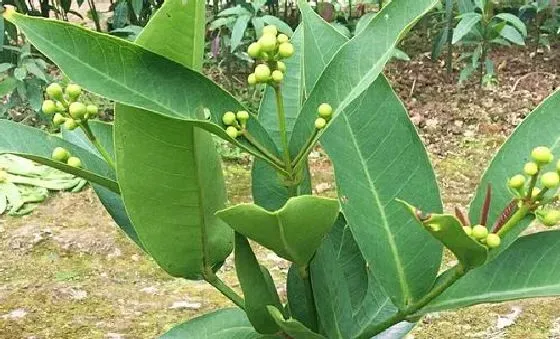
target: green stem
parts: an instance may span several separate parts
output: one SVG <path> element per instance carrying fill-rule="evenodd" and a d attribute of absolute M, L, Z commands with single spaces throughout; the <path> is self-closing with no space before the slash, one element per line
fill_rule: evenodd
<path fill-rule="evenodd" d="M 313 147 L 318 139 L 318 130 L 316 129 L 315 128 L 313 133 L 307 141 L 305 145 L 300 152 L 295 158 L 292 163 L 293 168 L 295 169 L 299 169 L 303 160 L 306 159 L 307 155 L 310 153 L 313 148 Z"/>
<path fill-rule="evenodd" d="M 317 315 L 314 300 L 314 296 L 312 283 L 308 267 L 298 267 L 298 271 L 303 281 L 304 285 L 304 290 L 305 296 L 306 306 L 310 314 L 309 313 L 311 324 L 309 324 L 310 328 L 313 332 L 318 333 L 318 326 Z"/>
<path fill-rule="evenodd" d="M 254 156 L 266 161 L 284 175 L 288 175 L 288 174 L 283 167 L 282 161 L 272 154 L 249 134 L 248 130 L 244 130 L 242 135 L 246 138 L 249 143 L 256 148 L 260 152 L 256 152 L 245 146 L 239 143 L 238 144 L 241 148 L 245 150 Z"/>
<path fill-rule="evenodd" d="M 224 283 L 210 268 L 205 268 L 204 279 L 211 285 L 222 293 L 226 297 L 229 299 L 241 309 L 245 309 L 244 299 L 238 295 L 235 291 Z"/>
<path fill-rule="evenodd" d="M 533 189 L 535 188 L 537 182 L 537 178 L 539 174 L 540 170 L 536 174 L 531 177 L 531 179 L 526 196 L 526 200 L 529 201 L 531 200 L 532 196 Z"/>
<path fill-rule="evenodd" d="M 89 140 L 95 147 L 101 155 L 109 165 L 111 167 L 114 169 L 116 168 L 113 160 L 111 156 L 107 151 L 99 142 L 95 135 L 93 133 L 89 125 L 87 120 L 85 120 L 79 124 L 81 125 L 80 126 Z"/>
<path fill-rule="evenodd" d="M 531 204 L 529 203 L 524 203 L 511 217 L 502 227 L 498 232 L 497 234 L 502 237 L 506 233 L 511 229 L 519 222 L 527 216 L 527 215 L 531 210 Z"/>
<path fill-rule="evenodd" d="M 282 142 L 284 162 L 286 171 L 291 174 L 293 173 L 289 151 L 289 147 L 287 135 L 286 121 L 283 97 L 280 85 L 276 85 L 278 86 L 274 86 L 275 92 L 277 111 L 278 124 Z"/>

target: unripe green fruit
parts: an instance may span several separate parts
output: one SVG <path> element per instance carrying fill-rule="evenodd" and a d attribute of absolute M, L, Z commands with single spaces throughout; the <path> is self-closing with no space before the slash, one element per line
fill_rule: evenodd
<path fill-rule="evenodd" d="M 271 34 L 264 34 L 259 40 L 258 42 L 260 45 L 262 51 L 265 52 L 271 52 L 275 50 L 277 46 L 276 36 Z"/>
<path fill-rule="evenodd" d="M 486 239 L 487 235 L 488 235 L 488 231 L 486 227 L 482 225 L 474 225 L 472 229 L 472 236 L 477 239 L 481 240 L 482 239 Z"/>
<path fill-rule="evenodd" d="M 260 64 L 256 66 L 255 71 L 255 75 L 257 82 L 266 82 L 270 79 L 271 72 L 268 66 L 264 64 Z"/>
<path fill-rule="evenodd" d="M 239 121 L 243 123 L 247 121 L 247 119 L 248 121 L 250 116 L 248 112 L 244 110 L 237 112 L 236 116 Z"/>
<path fill-rule="evenodd" d="M 277 37 L 277 40 L 279 44 L 285 43 L 289 41 L 289 37 L 287 35 L 283 34 L 279 34 Z"/>
<path fill-rule="evenodd" d="M 327 120 L 330 119 L 333 113 L 333 110 L 331 106 L 327 103 L 322 103 L 318 108 L 318 112 L 320 116 L 321 117 L 327 119 Z"/>
<path fill-rule="evenodd" d="M 278 52 L 279 56 L 283 58 L 287 58 L 291 57 L 294 53 L 294 47 L 290 42 L 286 42 L 281 44 L 280 44 L 278 48 Z"/>
<path fill-rule="evenodd" d="M 64 162 L 70 157 L 70 155 L 68 151 L 64 148 L 60 147 L 56 147 L 53 151 L 52 154 L 52 158 L 57 161 Z"/>
<path fill-rule="evenodd" d="M 69 113 L 72 118 L 78 120 L 83 119 L 87 113 L 87 108 L 83 103 L 79 102 L 74 102 L 70 104 L 69 109 Z"/>
<path fill-rule="evenodd" d="M 539 170 L 539 168 L 537 164 L 533 162 L 528 162 L 530 163 L 526 163 L 524 167 L 524 173 L 527 175 L 532 176 L 537 174 Z"/>
<path fill-rule="evenodd" d="M 55 126 L 59 126 L 63 124 L 65 124 L 64 123 L 66 119 L 62 114 L 58 113 L 56 113 L 53 118 L 53 123 Z"/>
<path fill-rule="evenodd" d="M 516 175 L 511 178 L 510 179 L 508 183 L 509 187 L 513 189 L 520 189 L 525 183 L 525 176 L 524 176 L 520 174 Z"/>
<path fill-rule="evenodd" d="M 59 100 L 63 98 L 63 90 L 59 83 L 52 83 L 46 88 L 46 92 L 48 96 L 52 99 L 54 99 Z"/>
<path fill-rule="evenodd" d="M 97 117 L 98 113 L 98 107 L 95 105 L 88 105 L 87 108 L 87 117 L 89 118 L 93 118 Z"/>
<path fill-rule="evenodd" d="M 66 88 L 66 93 L 71 100 L 76 100 L 80 95 L 82 91 L 81 87 L 79 85 L 75 84 L 68 84 L 68 86 Z"/>
<path fill-rule="evenodd" d="M 42 104 L 42 111 L 46 114 L 50 115 L 55 113 L 57 110 L 55 102 L 51 100 L 44 100 Z"/>
<path fill-rule="evenodd" d="M 7 181 L 7 176 L 8 176 L 7 172 L 6 172 L 2 170 L 0 170 L 0 183 L 3 183 Z"/>
<path fill-rule="evenodd" d="M 260 43 L 256 42 L 249 44 L 249 46 L 247 52 L 249 56 L 255 59 L 258 58 L 261 52 L 261 47 Z"/>
<path fill-rule="evenodd" d="M 494 233 L 489 233 L 486 238 L 486 245 L 490 248 L 496 248 L 500 246 L 501 241 L 500 236 Z"/>
<path fill-rule="evenodd" d="M 549 226 L 554 226 L 560 222 L 560 211 L 556 210 L 548 210 L 544 215 L 541 220 L 544 225 Z"/>
<path fill-rule="evenodd" d="M 223 114 L 222 120 L 225 126 L 230 126 L 236 123 L 236 114 L 231 111 L 229 111 Z"/>
<path fill-rule="evenodd" d="M 67 163 L 69 166 L 78 168 L 82 167 L 82 164 L 80 159 L 76 157 L 69 157 L 67 161 Z"/>
<path fill-rule="evenodd" d="M 77 121 L 73 119 L 69 118 L 65 120 L 63 125 L 64 125 L 65 128 L 69 130 L 73 130 L 77 128 L 79 126 Z"/>
<path fill-rule="evenodd" d="M 272 72 L 272 78 L 275 82 L 279 83 L 283 81 L 284 77 L 284 75 L 281 71 L 277 70 L 276 70 Z"/>
<path fill-rule="evenodd" d="M 323 118 L 317 118 L 315 121 L 315 128 L 319 130 L 323 129 L 326 125 L 327 121 Z"/>
<path fill-rule="evenodd" d="M 274 25 L 268 25 L 263 28 L 263 35 L 265 35 L 267 34 L 276 36 L 278 33 L 277 27 Z"/>
<path fill-rule="evenodd" d="M 555 172 L 546 172 L 548 173 L 544 173 L 541 177 L 541 184 L 545 187 L 550 188 L 554 188 L 559 185 L 560 181 L 560 176 Z"/>
<path fill-rule="evenodd" d="M 542 165 L 548 164 L 553 161 L 553 156 L 551 152 L 550 148 L 549 148 L 545 146 L 541 146 L 534 148 L 531 153 L 531 156 L 536 163 Z"/>
<path fill-rule="evenodd" d="M 239 132 L 237 128 L 233 126 L 228 126 L 226 130 L 227 135 L 234 139 L 238 137 Z"/>
<path fill-rule="evenodd" d="M 286 66 L 284 62 L 280 61 L 278 61 L 277 64 L 277 69 L 282 72 L 285 72 L 286 70 Z"/>
<path fill-rule="evenodd" d="M 64 112 L 66 111 L 66 107 L 60 102 L 57 101 L 55 105 L 56 105 L 56 108 L 58 112 Z"/>
<path fill-rule="evenodd" d="M 256 85 L 257 81 L 255 73 L 251 73 L 250 75 L 249 73 L 248 80 L 248 84 L 252 86 Z"/>
<path fill-rule="evenodd" d="M 473 235 L 472 234 L 472 227 L 470 226 L 463 226 L 463 229 L 465 233 L 469 236 Z"/>

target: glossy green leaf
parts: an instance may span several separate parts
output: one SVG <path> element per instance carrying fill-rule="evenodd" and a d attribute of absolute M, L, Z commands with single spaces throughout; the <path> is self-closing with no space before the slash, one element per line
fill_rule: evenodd
<path fill-rule="evenodd" d="M 489 224 L 492 225 L 499 217 L 501 213 L 511 200 L 512 196 L 507 186 L 507 180 L 512 176 L 522 172 L 524 164 L 528 161 L 532 148 L 543 145 L 550 147 L 556 159 L 560 158 L 560 119 L 558 119 L 558 107 L 560 107 L 560 91 L 557 90 L 528 115 L 494 157 L 482 178 L 470 206 L 469 214 L 470 220 L 475 221 L 479 219 L 488 184 L 492 185 L 492 197 L 489 212 Z M 495 256 L 510 245 L 528 225 L 532 221 L 532 217 L 528 217 L 507 233 L 502 239 L 501 246 L 491 252 L 491 257 Z"/>
<path fill-rule="evenodd" d="M 26 126 L 6 120 L 0 120 L 0 154 L 8 153 L 20 156 L 83 178 L 89 181 L 106 187 L 115 192 L 119 192 L 119 188 L 115 178 L 114 172 L 106 162 L 98 157 L 93 155 L 88 151 L 72 144 L 60 138 L 48 134 L 38 129 Z M 78 168 L 72 167 L 60 162 L 52 160 L 51 156 L 52 152 L 55 147 L 64 147 L 73 155 L 81 159 L 83 168 Z"/>
<path fill-rule="evenodd" d="M 453 34 L 452 43 L 454 44 L 458 42 L 466 35 L 471 32 L 472 28 L 481 21 L 482 17 L 480 13 L 467 13 L 462 16 L 460 21 L 454 29 Z"/>
<path fill-rule="evenodd" d="M 237 275 L 243 292 L 245 303 L 245 311 L 252 325 L 259 333 L 270 334 L 278 332 L 279 328 L 275 321 L 268 312 L 267 306 L 270 305 L 282 310 L 282 306 L 274 284 L 270 289 L 267 283 L 268 279 L 272 280 L 268 271 L 262 266 L 262 270 L 248 241 L 243 235 L 236 233 L 235 238 L 235 263 Z"/>
<path fill-rule="evenodd" d="M 240 204 L 216 213 L 219 217 L 230 225 L 235 230 L 265 247 L 274 251 L 281 257 L 296 263 L 301 267 L 306 266 L 325 235 L 331 228 L 339 213 L 339 205 L 336 200 L 309 195 L 303 195 L 289 199 L 283 208 L 275 212 L 270 212 L 255 204 Z"/>
<path fill-rule="evenodd" d="M 232 29 L 230 41 L 230 46 L 232 53 L 239 46 L 242 40 L 246 30 L 251 17 L 248 13 L 247 15 L 242 15 L 238 17 Z"/>
<path fill-rule="evenodd" d="M 305 283 L 300 274 L 296 265 L 292 264 L 288 270 L 287 283 L 287 292 L 289 316 L 301 323 L 309 329 L 317 321 L 309 307 L 309 305 L 314 305 L 314 300 L 308 300 L 308 294 L 306 296 Z"/>
<path fill-rule="evenodd" d="M 517 16 L 510 13 L 498 13 L 498 14 L 494 16 L 501 19 L 505 21 L 517 29 L 523 36 L 527 36 L 527 30 L 526 26 Z"/>
<path fill-rule="evenodd" d="M 279 310 L 272 306 L 268 306 L 269 313 L 273 316 L 277 323 L 280 328 L 288 335 L 294 338 L 311 339 L 326 339 L 322 335 L 314 333 L 296 320 L 292 318 L 285 319 L 282 314 Z"/>
<path fill-rule="evenodd" d="M 504 38 L 513 43 L 520 45 L 525 45 L 524 37 L 519 33 L 517 29 L 510 25 L 505 25 L 500 31 L 500 35 Z"/>
<path fill-rule="evenodd" d="M 425 313 L 468 306 L 481 303 L 498 302 L 524 298 L 556 296 L 560 295 L 560 263 L 557 254 L 560 250 L 560 231 L 547 231 L 522 237 L 501 254 L 497 259 L 484 266 L 469 272 L 462 278 L 429 304 L 426 308 L 422 309 L 420 313 Z"/>

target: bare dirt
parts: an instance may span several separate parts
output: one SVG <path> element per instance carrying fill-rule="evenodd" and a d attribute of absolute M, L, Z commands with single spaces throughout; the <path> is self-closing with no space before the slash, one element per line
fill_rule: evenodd
<path fill-rule="evenodd" d="M 173 279 L 160 269 L 119 232 L 90 189 L 78 194 L 63 193 L 52 197 L 32 214 L 21 218 L 2 217 L 0 225 L 0 338 L 153 338 L 175 324 L 230 303 L 205 283 Z M 498 86 L 488 90 L 479 89 L 474 80 L 459 88 L 456 83 L 456 71 L 453 79 L 448 79 L 441 64 L 430 61 L 426 55 L 419 54 L 409 62 L 396 62 L 389 65 L 386 73 L 409 110 L 426 144 L 437 171 L 447 209 L 459 205 L 466 206 L 484 168 L 495 151 L 524 116 L 560 84 L 558 74 L 560 60 L 558 52 L 541 54 L 531 59 L 528 49 L 494 53 L 493 57 L 500 69 Z M 476 306 L 453 312 L 434 314 L 425 317 L 408 338 L 560 338 L 560 305 L 557 299 L 549 298 Z M 249 164 L 242 159 L 227 165 L 225 170 L 231 202 L 250 201 Z M 319 151 L 313 154 L 314 190 L 319 194 L 335 194 L 331 168 L 327 157 Z M 269 251 L 260 250 L 259 255 L 271 270 L 283 295 L 286 291 L 282 284 L 288 265 Z M 220 275 L 234 287 L 238 288 L 231 261 L 227 261 Z"/>

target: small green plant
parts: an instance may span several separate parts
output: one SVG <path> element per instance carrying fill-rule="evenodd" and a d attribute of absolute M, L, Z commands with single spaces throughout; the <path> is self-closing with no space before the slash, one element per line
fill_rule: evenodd
<path fill-rule="evenodd" d="M 393 338 L 403 338 L 425 314 L 483 303 L 560 294 L 560 264 L 556 255 L 560 230 L 522 235 L 535 218 L 547 225 L 556 225 L 560 219 L 557 203 L 560 165 L 553 162 L 558 155 L 560 92 L 556 92 L 529 115 L 500 150 L 481 179 L 467 214 L 458 207 L 455 214 L 445 214 L 432 165 L 405 109 L 381 71 L 405 32 L 437 2 L 432 0 L 392 0 L 350 41 L 314 12 L 305 0 L 298 1 L 303 21 L 290 39 L 269 24 L 261 36 L 247 47 L 256 64 L 248 82 L 266 87 L 258 112 L 252 112 L 202 74 L 204 2 L 167 0 L 134 43 L 67 24 L 23 16 L 8 8 L 3 16 L 23 29 L 32 43 L 59 65 L 66 75 L 85 89 L 116 101 L 114 126 L 88 120 L 87 104 L 74 105 L 81 90 L 50 85 L 45 109 L 60 114 L 56 120 L 75 121 L 79 129 L 62 128 L 63 139 L 7 121 L 0 121 L 0 153 L 14 153 L 88 179 L 116 223 L 170 275 L 186 279 L 203 279 L 232 301 L 234 307 L 221 309 L 171 328 L 162 338 L 371 338 L 379 334 Z M 211 133 L 254 157 L 251 172 L 253 202 L 228 206 L 220 160 Z M 308 154 L 320 140 L 334 167 L 338 200 L 312 195 Z M 281 298 L 268 269 L 259 263 L 249 239 L 289 261 L 286 298 Z M 239 291 L 229 287 L 216 273 L 234 249 Z M 458 259 L 441 274 L 444 247 Z M 110 52 L 119 58 L 98 58 Z M 182 28 L 176 31 L 161 30 L 170 26 Z M 90 53 L 93 40 L 98 53 Z M 169 44 L 160 44 L 163 34 Z"/>
<path fill-rule="evenodd" d="M 452 44 L 458 43 L 473 50 L 466 52 L 461 55 L 461 60 L 467 60 L 463 69 L 461 72 L 459 82 L 463 82 L 469 78 L 475 70 L 479 70 L 481 84 L 492 84 L 495 76 L 494 71 L 494 65 L 489 56 L 492 46 L 497 45 L 509 45 L 512 43 L 519 45 L 525 45 L 525 39 L 527 35 L 526 25 L 516 16 L 508 13 L 501 13 L 494 15 L 493 10 L 493 2 L 490 0 L 477 0 L 475 3 L 474 11 L 461 14 L 459 22 L 453 31 Z"/>
<path fill-rule="evenodd" d="M 536 38 L 535 51 L 539 48 L 540 45 L 550 49 L 551 39 L 560 33 L 560 9 L 556 6 L 551 6 L 550 0 L 540 0 L 538 1 L 531 1 L 520 8 L 519 12 L 521 18 L 530 23 L 532 22 L 536 33 Z"/>

